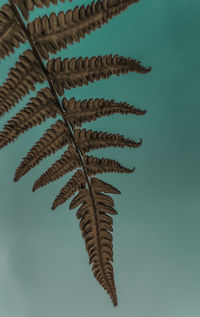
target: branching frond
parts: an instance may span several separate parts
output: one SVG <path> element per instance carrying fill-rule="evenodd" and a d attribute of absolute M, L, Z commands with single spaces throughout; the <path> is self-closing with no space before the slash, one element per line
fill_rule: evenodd
<path fill-rule="evenodd" d="M 35 91 L 35 83 L 40 82 L 38 83 L 43 83 L 46 79 L 46 78 L 39 64 L 31 50 L 28 50 L 23 53 L 25 54 L 19 56 L 19 62 L 16 63 L 16 67 L 11 69 L 8 75 L 8 79 L 0 88 L 0 115 L 2 115 L 15 105 L 21 98 L 28 94 L 30 90 Z"/>
<path fill-rule="evenodd" d="M 134 172 L 135 168 L 135 166 L 133 169 L 129 169 L 125 167 L 122 166 L 118 161 L 105 158 L 100 158 L 102 159 L 92 156 L 86 156 L 88 155 L 84 156 L 84 160 L 86 167 L 87 172 L 89 176 L 95 175 L 101 173 L 109 172 L 122 173 L 130 173 Z"/>
<path fill-rule="evenodd" d="M 141 146 L 143 140 L 136 141 L 119 134 L 110 134 L 106 132 L 78 129 L 84 123 L 117 113 L 143 115 L 146 111 L 129 105 L 125 102 L 119 102 L 102 98 L 78 100 L 74 98 L 68 100 L 64 98 L 61 103 L 58 96 L 62 96 L 65 89 L 70 89 L 79 86 L 87 85 L 91 82 L 112 76 L 134 72 L 142 74 L 148 73 L 152 69 L 143 67 L 140 62 L 128 57 L 116 55 L 110 55 L 61 59 L 61 58 L 50 59 L 50 54 L 54 53 L 83 38 L 97 28 L 100 28 L 111 19 L 139 0 L 97 0 L 88 5 L 77 6 L 71 11 L 57 13 L 53 12 L 49 16 L 38 17 L 33 21 L 27 24 L 24 19 L 28 20 L 30 9 L 57 4 L 59 0 L 8 0 L 9 4 L 3 5 L 0 9 L 0 58 L 7 56 L 27 40 L 31 47 L 23 53 L 14 67 L 10 69 L 7 80 L 0 88 L 0 116 L 9 111 L 21 99 L 28 94 L 30 90 L 34 91 L 36 83 L 47 82 L 48 87 L 41 89 L 29 103 L 13 117 L 9 120 L 0 133 L 0 149 L 17 139 L 19 135 L 50 118 L 54 118 L 58 115 L 59 119 L 47 129 L 22 160 L 15 174 L 14 181 L 17 181 L 45 158 L 63 147 L 68 145 L 61 157 L 50 166 L 35 182 L 33 186 L 33 191 L 54 181 L 68 173 L 78 168 L 53 201 L 52 210 L 64 203 L 76 192 L 79 193 L 71 200 L 70 209 L 79 207 L 76 215 L 80 222 L 80 227 L 95 277 L 111 297 L 113 304 L 117 306 L 117 296 L 112 263 L 113 259 L 112 229 L 113 221 L 110 215 L 116 215 L 113 198 L 106 194 L 120 194 L 120 191 L 111 185 L 93 176 L 99 174 L 108 172 L 121 173 L 134 173 L 135 167 L 130 169 L 122 165 L 116 160 L 85 155 L 88 151 L 109 147 L 125 147 L 136 148 Z M 43 58 L 48 60 L 47 64 L 44 64 Z M 60 0 L 63 4 L 66 0 Z"/>
<path fill-rule="evenodd" d="M 101 159 L 91 156 L 84 156 L 84 160 L 86 171 L 89 176 L 95 175 L 99 173 L 111 172 L 124 173 L 132 173 L 135 169 L 134 167 L 132 170 L 124 167 L 118 162 L 116 160 L 112 160 L 103 158 Z M 63 204 L 66 200 L 72 196 L 74 192 L 80 189 L 85 186 L 86 180 L 84 175 L 81 170 L 78 170 L 66 185 L 62 189 L 58 196 L 56 198 L 51 209 L 55 209 L 59 205 Z M 96 193 L 99 189 L 101 191 L 113 193 L 121 193 L 117 189 L 110 185 L 98 180 L 94 178 L 92 185 L 94 184 L 94 189 Z M 71 170 L 81 165 L 76 157 L 74 167 L 70 166 Z M 63 173 L 59 177 L 65 174 Z M 72 191 L 69 189 L 72 188 Z M 68 172 L 69 170 L 65 171 Z"/>
<path fill-rule="evenodd" d="M 36 143 L 28 153 L 27 155 L 22 161 L 20 165 L 17 169 L 15 175 L 14 181 L 17 181 L 31 169 L 37 165 L 41 160 L 50 155 L 54 153 L 59 149 L 60 149 L 65 145 L 71 143 L 71 142 L 68 131 L 63 122 L 63 121 L 59 120 L 54 124 L 52 125 L 50 129 L 48 129 L 44 135 Z"/>
<path fill-rule="evenodd" d="M 19 135 L 23 133 L 27 130 L 35 126 L 40 124 L 48 118 L 50 117 L 55 118 L 57 114 L 60 114 L 59 110 L 55 103 L 53 96 L 49 88 L 45 88 L 38 92 L 36 98 L 30 98 L 31 102 L 19 112 L 18 111 L 17 115 L 10 120 L 8 122 L 0 133 L 0 148 L 2 148 L 11 142 L 15 141 Z"/>
<path fill-rule="evenodd" d="M 3 5 L 0 11 L 0 58 L 3 58 L 14 52 L 14 48 L 18 48 L 20 44 L 21 43 L 25 43 L 26 41 L 27 40 L 23 30 L 20 25 L 11 8 L 10 5 L 6 4 L 4 5 Z"/>
<path fill-rule="evenodd" d="M 120 194 L 121 192 L 110 184 L 107 183 L 97 178 L 93 177 L 91 179 L 91 185 L 93 189 L 97 192 L 101 192 L 115 194 Z"/>
<path fill-rule="evenodd" d="M 47 15 L 37 18 L 32 22 L 27 25 L 32 38 L 43 58 L 48 59 L 50 53 L 54 54 L 62 48 L 66 48 L 68 44 L 73 44 L 74 41 L 79 42 L 80 38 L 84 38 L 85 34 L 89 34 L 93 30 L 100 28 L 103 24 L 108 23 L 108 20 L 125 10 L 130 5 L 139 1 L 137 0 L 100 0 L 96 2 L 93 2 L 86 7 L 83 5 L 80 7 L 76 6 L 73 10 L 69 10 L 65 14 L 62 10 L 57 16 L 54 12 L 48 17 Z"/>
<path fill-rule="evenodd" d="M 137 72 L 143 74 L 149 72 L 151 68 L 146 68 L 141 66 L 140 62 L 130 58 L 126 58 L 122 56 L 114 55 L 105 55 L 101 56 L 89 58 L 87 57 L 83 59 L 82 57 L 69 59 L 67 58 L 62 61 L 61 62 L 61 58 L 53 59 L 50 60 L 47 65 L 47 69 L 51 76 L 56 90 L 59 95 L 64 95 L 64 89 L 69 89 L 74 88 L 78 86 L 88 85 L 89 82 L 94 82 L 94 80 L 100 80 L 100 78 L 108 78 L 112 75 L 119 75 L 120 73 L 124 74 L 130 72 Z"/>
<path fill-rule="evenodd" d="M 66 113 L 66 117 L 72 126 L 77 126 L 81 127 L 82 123 L 89 122 L 103 116 L 108 116 L 116 113 L 125 114 L 129 114 L 142 115 L 146 113 L 146 110 L 142 110 L 138 108 L 129 105 L 125 102 L 117 102 L 113 100 L 106 100 L 102 98 L 100 100 L 99 98 L 86 100 L 80 101 L 82 100 L 75 100 L 75 98 L 71 98 L 70 100 L 63 98 L 62 104 L 64 109 Z"/>
<path fill-rule="evenodd" d="M 49 183 L 54 181 L 58 179 L 67 173 L 71 171 L 76 168 L 81 166 L 81 164 L 79 161 L 78 155 L 74 147 L 70 146 L 69 146 L 67 151 L 64 152 L 60 159 L 55 162 L 47 171 L 40 176 L 38 180 L 34 183 L 33 190 L 34 191 L 39 188 L 48 184 Z"/>
<path fill-rule="evenodd" d="M 105 132 L 100 131 L 100 132 L 90 130 L 82 129 L 77 129 L 75 130 L 74 131 L 74 135 L 76 142 L 79 146 L 79 147 L 83 152 L 87 152 L 91 150 L 108 147 L 121 147 L 123 148 L 125 146 L 133 148 L 137 148 L 137 147 L 141 146 L 142 142 L 141 138 L 139 142 L 126 138 L 122 135 L 118 134 L 109 134 Z"/>
<path fill-rule="evenodd" d="M 86 181 L 84 173 L 80 169 L 76 171 L 76 172 L 67 183 L 61 190 L 54 201 L 52 208 L 53 209 L 57 208 L 58 206 L 64 203 L 77 191 L 85 187 Z"/>

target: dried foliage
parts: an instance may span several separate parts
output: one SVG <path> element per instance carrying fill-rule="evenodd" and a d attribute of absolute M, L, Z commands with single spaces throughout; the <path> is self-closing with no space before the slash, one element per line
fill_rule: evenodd
<path fill-rule="evenodd" d="M 20 44 L 21 43 L 25 43 L 26 41 L 26 37 L 18 21 L 9 5 L 6 4 L 1 8 L 0 13 L 0 58 L 3 58 L 11 53 L 14 53 L 14 48 L 18 48 Z"/>
<path fill-rule="evenodd" d="M 28 20 L 29 16 L 29 11 L 34 9 L 34 5 L 35 6 L 39 8 L 42 8 L 44 6 L 49 7 L 50 4 L 57 4 L 58 2 L 58 0 L 15 0 L 15 3 L 19 8 L 25 19 Z M 65 0 L 60 0 L 60 2 L 65 2 Z"/>
<path fill-rule="evenodd" d="M 112 264 L 113 259 L 112 228 L 113 221 L 110 215 L 117 215 L 113 200 L 108 194 L 117 194 L 121 192 L 112 185 L 92 176 L 106 172 L 123 173 L 133 173 L 135 168 L 130 169 L 121 165 L 118 161 L 107 158 L 100 158 L 86 155 L 86 152 L 107 147 L 127 147 L 136 148 L 142 145 L 142 140 L 135 141 L 118 134 L 109 134 L 105 132 L 79 129 L 83 123 L 92 121 L 103 116 L 109 116 L 116 113 L 125 114 L 143 115 L 146 111 L 123 102 L 118 102 L 114 100 L 106 100 L 102 98 L 80 100 L 63 98 L 61 104 L 58 95 L 63 96 L 64 90 L 86 85 L 91 82 L 115 75 L 125 74 L 129 72 L 148 73 L 151 68 L 146 68 L 134 59 L 116 55 L 93 56 L 92 58 L 83 57 L 60 60 L 60 58 L 50 59 L 49 54 L 54 53 L 83 38 L 92 31 L 106 23 L 112 18 L 139 0 L 99 0 L 86 6 L 77 7 L 66 12 L 53 13 L 49 16 L 38 17 L 33 21 L 26 24 L 20 14 L 28 21 L 29 17 L 29 11 L 37 7 L 47 7 L 51 4 L 57 4 L 58 0 L 8 0 L 8 4 L 4 5 L 0 10 L 0 58 L 4 58 L 10 54 L 22 43 L 28 41 L 31 47 L 22 54 L 14 67 L 9 70 L 8 77 L 4 84 L 0 87 L 0 115 L 4 114 L 17 104 L 20 99 L 36 88 L 34 84 L 46 82 L 48 86 L 40 90 L 30 102 L 12 118 L 8 122 L 0 133 L 0 149 L 16 140 L 20 135 L 49 118 L 58 118 L 35 144 L 23 159 L 16 171 L 14 179 L 16 181 L 40 163 L 43 159 L 67 145 L 68 147 L 57 161 L 52 164 L 35 182 L 33 186 L 33 191 L 54 181 L 74 170 L 75 172 L 56 197 L 52 206 L 52 210 L 64 203 L 76 192 L 79 192 L 70 203 L 70 210 L 79 206 L 76 216 L 80 221 L 80 226 L 95 278 L 109 294 L 114 305 L 117 305 L 117 297 Z M 48 59 L 46 66 L 43 59 Z"/>
<path fill-rule="evenodd" d="M 69 89 L 74 88 L 78 86 L 88 85 L 89 82 L 93 82 L 95 80 L 99 80 L 102 78 L 108 78 L 112 75 L 118 75 L 122 73 L 135 72 L 142 73 L 146 73 L 151 69 L 147 68 L 147 69 L 140 65 L 140 63 L 134 60 L 116 55 L 112 57 L 112 55 L 105 56 L 101 56 L 89 58 L 87 57 L 83 59 L 82 57 L 69 59 L 67 58 L 63 61 L 59 58 L 50 60 L 47 64 L 47 69 L 50 74 L 55 88 L 58 95 L 62 96 L 64 93 L 64 89 Z"/>

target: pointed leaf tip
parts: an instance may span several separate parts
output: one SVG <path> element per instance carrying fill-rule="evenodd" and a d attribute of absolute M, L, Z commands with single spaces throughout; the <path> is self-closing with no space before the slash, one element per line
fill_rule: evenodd
<path fill-rule="evenodd" d="M 35 183 L 32 188 L 32 190 L 34 193 L 37 189 L 35 185 Z"/>
<path fill-rule="evenodd" d="M 138 142 L 136 142 L 136 147 L 140 147 L 142 144 L 143 141 L 140 137 Z"/>
<path fill-rule="evenodd" d="M 135 170 L 135 165 L 131 170 L 132 174 Z"/>
<path fill-rule="evenodd" d="M 13 179 L 14 182 L 16 182 L 20 179 L 19 178 L 15 172 L 15 175 Z"/>

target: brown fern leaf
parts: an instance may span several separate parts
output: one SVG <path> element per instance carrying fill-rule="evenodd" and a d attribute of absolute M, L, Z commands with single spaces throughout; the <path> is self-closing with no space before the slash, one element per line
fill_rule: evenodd
<path fill-rule="evenodd" d="M 136 72 L 142 74 L 148 73 L 151 69 L 143 66 L 137 60 L 116 55 L 110 55 L 64 59 L 58 58 L 49 60 L 49 55 L 56 52 L 74 42 L 78 42 L 93 30 L 99 28 L 130 5 L 140 0 L 96 0 L 86 6 L 82 5 L 66 12 L 52 13 L 49 17 L 45 16 L 36 18 L 33 22 L 26 24 L 18 11 L 17 6 L 24 17 L 28 20 L 30 9 L 57 4 L 59 0 L 7 0 L 11 5 L 4 5 L 0 10 L 0 59 L 13 52 L 20 44 L 28 40 L 31 49 L 25 51 L 20 57 L 14 68 L 11 68 L 6 81 L 0 88 L 0 116 L 11 109 L 22 97 L 27 95 L 30 90 L 35 90 L 35 84 L 47 81 L 50 88 L 44 88 L 20 111 L 5 126 L 0 135 L 0 149 L 17 138 L 21 134 L 51 117 L 55 118 L 58 114 L 62 116 L 63 121 L 57 120 L 34 145 L 22 160 L 15 174 L 14 181 L 17 181 L 30 170 L 40 163 L 43 159 L 67 145 L 68 147 L 59 160 L 52 164 L 36 181 L 33 186 L 33 191 L 54 181 L 73 170 L 79 168 L 61 190 L 53 202 L 52 209 L 64 203 L 76 192 L 79 193 L 72 199 L 69 209 L 79 207 L 76 215 L 80 222 L 80 227 L 94 275 L 97 280 L 109 294 L 115 307 L 117 303 L 117 297 L 112 263 L 113 259 L 112 229 L 113 221 L 110 215 L 117 215 L 113 199 L 105 193 L 117 194 L 121 192 L 112 185 L 92 176 L 106 172 L 131 173 L 136 169 L 128 169 L 115 160 L 84 155 L 88 151 L 109 147 L 125 147 L 136 148 L 142 145 L 142 140 L 137 141 L 126 138 L 122 135 L 75 128 L 85 122 L 116 113 L 143 115 L 146 111 L 131 106 L 124 102 L 101 99 L 78 100 L 64 98 L 61 105 L 58 96 L 64 95 L 64 89 L 70 89 L 79 86 L 87 85 L 91 82 L 115 75 L 125 74 L 129 72 Z M 45 65 L 42 58 L 48 59 L 48 63 Z"/>
<path fill-rule="evenodd" d="M 26 50 L 23 55 L 20 55 L 19 60 L 16 64 L 16 68 L 11 68 L 11 71 L 9 72 L 7 81 L 0 88 L 0 115 L 2 115 L 6 112 L 18 102 L 22 97 L 29 93 L 29 90 L 35 91 L 35 83 L 40 82 L 38 83 L 43 83 L 46 79 L 46 78 L 39 64 L 31 50 Z"/>
<path fill-rule="evenodd" d="M 121 56 L 103 55 L 105 56 L 101 56 L 89 58 L 87 57 L 83 59 L 82 57 L 69 59 L 67 58 L 62 61 L 61 62 L 61 58 L 51 59 L 47 64 L 47 69 L 50 74 L 54 84 L 56 90 L 59 95 L 64 95 L 64 89 L 69 89 L 74 88 L 78 86 L 88 85 L 89 82 L 94 82 L 94 80 L 100 80 L 100 78 L 107 78 L 114 74 L 119 75 L 120 73 L 137 72 L 143 74 L 149 72 L 151 68 L 146 68 L 140 65 L 140 62 L 130 58 L 126 58 Z"/>
<path fill-rule="evenodd" d="M 25 34 L 13 12 L 12 8 L 8 4 L 4 4 L 6 5 L 3 5 L 0 11 L 0 58 L 3 58 L 14 52 L 14 48 L 18 48 L 20 44 L 21 43 L 25 43 L 27 39 L 26 38 Z"/>
<path fill-rule="evenodd" d="M 84 161 L 87 173 L 90 176 L 95 175 L 99 173 L 111 172 L 124 173 L 132 173 L 135 169 L 136 168 L 130 169 L 126 168 L 121 165 L 120 164 L 120 163 L 115 160 L 107 159 L 103 158 L 101 159 L 91 156 L 84 156 Z M 54 209 L 59 205 L 63 204 L 69 197 L 68 194 L 70 191 L 70 185 L 74 184 L 72 187 L 76 188 L 77 191 L 82 188 L 82 181 L 79 177 L 80 171 L 79 173 L 74 175 L 70 181 L 64 186 L 59 194 L 54 201 L 52 209 Z M 106 188 L 106 183 L 102 182 L 101 183 L 99 182 L 96 187 L 94 185 L 96 192 L 103 184 L 104 190 L 104 191 L 114 193 L 120 193 L 119 191 L 110 185 L 109 187 L 108 183 Z M 83 178 L 85 183 L 86 181 L 84 174 L 82 172 L 82 180 Z M 78 189 L 78 183 L 81 187 Z M 76 165 L 75 167 L 71 169 L 71 170 L 77 167 Z M 61 176 L 65 174 L 63 172 Z M 80 167 L 80 162 L 79 165 Z M 76 177 L 74 176 L 77 175 Z M 71 193 L 70 196 L 72 195 Z"/>
<path fill-rule="evenodd" d="M 82 170 L 78 169 L 76 172 L 67 183 L 61 190 L 54 201 L 52 206 L 52 210 L 56 209 L 58 206 L 66 202 L 75 192 L 80 190 L 80 189 L 85 187 L 86 181 L 85 175 L 84 174 Z"/>
<path fill-rule="evenodd" d="M 39 188 L 48 184 L 49 183 L 54 181 L 58 179 L 67 173 L 78 167 L 82 166 L 81 165 L 79 161 L 78 155 L 74 147 L 70 146 L 69 146 L 67 151 L 64 152 L 60 159 L 53 163 L 51 167 L 44 173 L 40 176 L 36 182 L 34 183 L 33 190 L 34 191 Z"/>
<path fill-rule="evenodd" d="M 0 133 L 0 149 L 7 145 L 8 143 L 12 142 L 17 139 L 19 135 L 24 133 L 27 130 L 41 123 L 50 117 L 55 118 L 57 114 L 61 114 L 57 106 L 56 106 L 54 98 L 49 88 L 45 88 L 38 92 L 35 98 L 30 98 L 31 102 L 19 112 L 18 111 L 17 115 L 10 120 L 8 122 Z"/>
<path fill-rule="evenodd" d="M 46 157 L 54 153 L 59 149 L 61 149 L 64 145 L 72 143 L 71 142 L 68 130 L 63 122 L 64 121 L 58 120 L 55 124 L 51 125 L 51 128 L 46 130 L 46 132 L 36 143 L 28 153 L 27 155 L 22 161 L 17 169 L 15 174 L 14 181 L 17 181 L 31 169 L 37 165 L 38 165 L 40 161 L 44 159 Z"/>
<path fill-rule="evenodd" d="M 84 156 L 84 161 L 86 165 L 86 169 L 89 176 L 95 175 L 99 173 L 111 172 L 122 173 L 130 173 L 134 172 L 135 168 L 134 166 L 133 169 L 129 169 L 122 166 L 118 161 L 105 158 L 100 158 L 102 159 L 92 156 L 86 156 L 88 155 Z"/>
<path fill-rule="evenodd" d="M 58 0 L 15 0 L 16 5 L 18 6 L 25 19 L 28 20 L 29 16 L 29 11 L 34 9 L 34 6 L 41 8 L 44 6 L 49 7 L 50 4 L 57 4 L 58 2 Z M 65 0 L 60 0 L 60 2 L 65 2 Z"/>
<path fill-rule="evenodd" d="M 135 148 L 139 147 L 142 143 L 142 139 L 138 142 L 135 141 L 124 137 L 123 135 L 117 134 L 109 134 L 105 132 L 99 131 L 101 132 L 83 129 L 76 129 L 75 128 L 74 133 L 75 140 L 82 152 L 87 152 L 91 150 L 108 147 L 121 147 L 123 148 L 125 146 Z"/>
<path fill-rule="evenodd" d="M 113 214 L 118 213 L 113 209 L 114 204 L 112 198 L 104 194 L 100 193 L 96 191 L 91 187 L 88 191 L 86 188 L 81 190 L 77 196 L 73 199 L 70 205 L 70 209 L 76 208 L 78 205 L 82 204 L 78 211 L 76 215 L 79 220 L 80 218 L 80 228 L 82 232 L 82 236 L 85 240 L 86 246 L 90 261 L 89 264 L 93 263 L 92 269 L 95 277 L 100 284 L 107 292 L 110 296 L 115 307 L 117 304 L 117 298 L 116 289 L 114 281 L 114 275 L 113 268 L 111 262 L 113 259 L 113 251 L 112 236 L 110 231 L 113 231 L 112 226 L 112 218 L 107 215 L 106 216 L 106 212 Z"/>
<path fill-rule="evenodd" d="M 97 178 L 93 177 L 91 179 L 91 185 L 96 192 L 101 192 L 103 191 L 105 193 L 120 194 L 121 192 L 110 184 L 107 183 Z"/>
<path fill-rule="evenodd" d="M 102 98 L 100 100 L 99 98 L 86 100 L 80 101 L 82 100 L 75 100 L 75 98 L 71 98 L 70 101 L 63 97 L 62 105 L 64 109 L 66 114 L 65 116 L 72 126 L 81 126 L 85 122 L 89 122 L 103 116 L 108 116 L 116 113 L 125 114 L 129 114 L 142 115 L 146 113 L 146 110 L 142 110 L 138 108 L 129 105 L 125 102 L 117 102 L 113 100 L 106 100 Z"/>
<path fill-rule="evenodd" d="M 138 0 L 119 0 L 115 1 L 111 0 L 100 0 L 95 3 L 94 1 L 86 7 L 83 5 L 80 7 L 76 6 L 74 10 L 70 10 L 65 13 L 62 11 L 57 15 L 53 12 L 48 19 L 47 15 L 37 18 L 32 22 L 27 25 L 32 38 L 43 58 L 48 59 L 50 53 L 54 54 L 62 48 L 66 48 L 68 44 L 73 44 L 74 41 L 79 42 L 80 38 L 84 38 L 85 34 L 89 34 L 93 30 L 100 28 L 102 24 L 108 23 L 108 20 L 125 10 L 131 4 L 138 2 Z"/>

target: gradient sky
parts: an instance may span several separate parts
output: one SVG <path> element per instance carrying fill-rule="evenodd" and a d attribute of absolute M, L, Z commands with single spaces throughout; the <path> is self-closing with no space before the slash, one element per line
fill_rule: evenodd
<path fill-rule="evenodd" d="M 199 32 L 200 4 L 199 0 L 152 1 L 142 0 L 104 26 L 59 53 L 62 58 L 111 54 L 119 54 L 139 60 L 146 66 L 152 66 L 152 72 L 146 75 L 131 73 L 92 83 L 87 86 L 70 90 L 65 93 L 66 98 L 75 97 L 79 99 L 99 97 L 124 101 L 148 110 L 144 116 L 123 116 L 118 114 L 100 119 L 83 127 L 123 134 L 127 137 L 144 140 L 140 149 L 123 149 L 113 148 L 91 152 L 93 154 L 116 159 L 129 168 L 136 166 L 134 174 L 102 174 L 99 178 L 112 184 L 120 190 L 123 194 L 113 196 L 118 215 L 113 217 L 114 270 L 118 297 L 118 306 L 114 308 L 107 294 L 95 279 L 88 263 L 88 257 L 74 210 L 69 210 L 69 201 L 53 212 L 50 209 L 52 202 L 71 174 L 33 193 L 32 188 L 33 183 L 63 151 L 59 151 L 45 160 L 17 183 L 13 182 L 14 171 L 22 159 L 45 130 L 55 120 L 49 120 L 44 124 L 29 131 L 0 152 L 0 296 L 0 317 L 65 317 L 98 317 L 102 316 L 117 317 L 200 317 L 200 199 L 200 165 L 200 133 L 199 124 L 200 112 L 199 91 L 200 69 L 200 37 Z M 7 77 L 9 67 L 13 67 L 19 55 L 30 46 L 26 44 L 17 49 L 14 54 L 1 61 L 0 85 Z M 30 20 L 47 12 L 67 10 L 83 3 L 83 1 L 72 1 L 72 3 L 60 4 L 50 9 L 36 9 L 31 13 Z M 36 92 L 32 92 L 29 96 L 21 100 L 16 107 L 0 120 L 1 129 L 8 119 L 24 106 Z M 37 85 L 37 90 L 47 85 Z M 1 0 L 2 5 L 8 1 Z M 92 2 L 87 0 L 85 4 Z"/>

